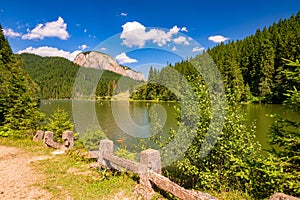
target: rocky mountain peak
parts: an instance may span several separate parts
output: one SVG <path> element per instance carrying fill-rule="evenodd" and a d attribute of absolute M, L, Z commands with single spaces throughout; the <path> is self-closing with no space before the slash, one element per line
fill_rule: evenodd
<path fill-rule="evenodd" d="M 74 64 L 75 63 L 81 66 L 86 67 L 105 70 L 111 71 L 121 75 L 129 77 L 136 80 L 143 81 L 145 80 L 144 74 L 140 72 L 133 71 L 132 69 L 119 65 L 115 59 L 108 55 L 99 52 L 91 51 L 92 52 L 79 53 L 74 60 Z"/>

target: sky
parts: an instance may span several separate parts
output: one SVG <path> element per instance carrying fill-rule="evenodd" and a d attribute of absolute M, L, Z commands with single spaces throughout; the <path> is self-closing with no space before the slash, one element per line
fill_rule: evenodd
<path fill-rule="evenodd" d="M 115 58 L 120 64 L 128 66 L 138 71 L 146 71 L 145 66 L 162 66 L 168 63 L 173 63 L 182 59 L 193 56 L 222 42 L 241 39 L 254 33 L 258 29 L 271 25 L 279 20 L 288 18 L 300 10 L 300 0 L 212 0 L 208 1 L 196 0 L 173 1 L 169 0 L 96 0 L 92 1 L 68 0 L 45 0 L 41 1 L 35 0 L 18 1 L 14 0 L 0 2 L 0 21 L 5 35 L 8 39 L 14 53 L 30 52 L 43 56 L 62 56 L 72 61 L 79 52 L 95 50 L 108 54 Z"/>

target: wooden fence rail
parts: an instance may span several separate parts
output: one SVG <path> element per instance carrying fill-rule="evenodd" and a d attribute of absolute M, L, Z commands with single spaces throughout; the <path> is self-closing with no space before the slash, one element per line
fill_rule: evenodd
<path fill-rule="evenodd" d="M 161 175 L 162 169 L 161 164 L 160 153 L 158 150 L 148 149 L 140 153 L 140 163 L 136 162 L 125 159 L 114 155 L 114 148 L 112 140 L 104 139 L 106 140 L 101 140 L 98 152 L 91 152 L 91 155 L 98 157 L 98 162 L 101 166 L 118 170 L 124 171 L 124 170 L 133 172 L 139 174 L 140 178 L 140 184 L 136 188 L 135 194 L 142 196 L 146 200 L 151 199 L 155 193 L 152 188 L 152 184 L 153 184 L 167 192 L 171 193 L 177 197 L 184 200 L 217 200 L 208 194 L 196 191 L 188 190 L 182 187 L 171 181 L 167 178 Z"/>

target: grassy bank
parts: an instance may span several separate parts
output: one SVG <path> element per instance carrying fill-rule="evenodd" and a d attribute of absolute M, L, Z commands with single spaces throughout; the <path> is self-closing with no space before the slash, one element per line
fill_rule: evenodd
<path fill-rule="evenodd" d="M 133 193 L 136 182 L 131 174 L 123 173 L 113 173 L 107 170 L 93 169 L 89 167 L 89 162 L 81 160 L 73 156 L 67 155 L 59 155 L 51 156 L 52 149 L 46 148 L 40 143 L 36 143 L 29 139 L 16 140 L 0 137 L 0 145 L 16 147 L 25 151 L 29 155 L 33 157 L 40 156 L 50 156 L 49 159 L 35 161 L 30 164 L 37 172 L 43 174 L 43 178 L 37 182 L 37 186 L 47 190 L 52 194 L 54 199 L 104 199 L 134 199 Z"/>

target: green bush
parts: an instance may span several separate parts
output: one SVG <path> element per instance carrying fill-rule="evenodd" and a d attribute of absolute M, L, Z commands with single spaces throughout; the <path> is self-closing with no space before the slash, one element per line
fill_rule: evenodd
<path fill-rule="evenodd" d="M 98 150 L 99 148 L 100 141 L 103 139 L 106 139 L 106 135 L 101 131 L 99 130 L 89 129 L 82 135 L 84 136 L 80 137 L 79 142 L 82 143 L 83 147 L 89 150 Z"/>
<path fill-rule="evenodd" d="M 67 112 L 60 108 L 57 108 L 53 114 L 52 114 L 48 120 L 48 123 L 45 128 L 46 130 L 54 132 L 54 141 L 61 141 L 63 131 L 70 130 L 72 131 L 74 130 L 74 126 L 72 122 L 70 120 Z"/>

